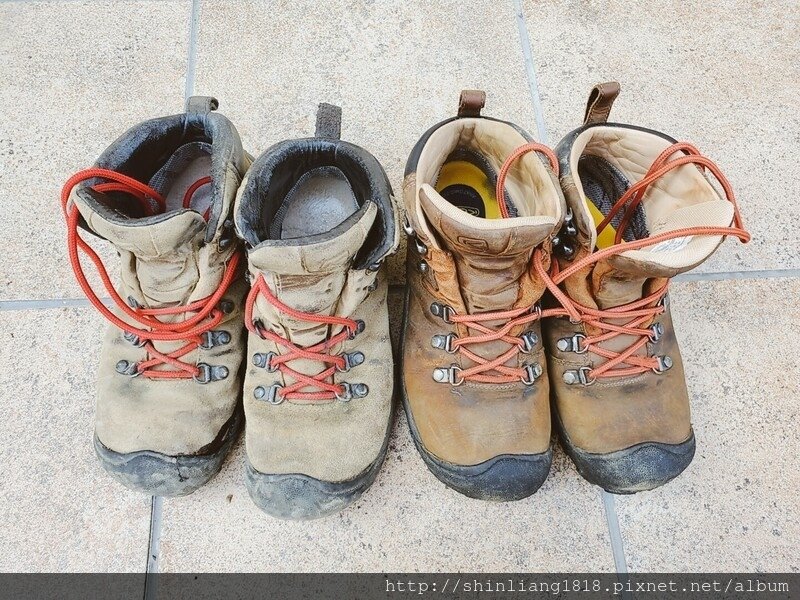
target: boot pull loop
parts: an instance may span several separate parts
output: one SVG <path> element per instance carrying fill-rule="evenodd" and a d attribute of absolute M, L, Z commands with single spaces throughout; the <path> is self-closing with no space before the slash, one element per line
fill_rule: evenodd
<path fill-rule="evenodd" d="M 185 107 L 186 113 L 205 114 L 218 109 L 219 103 L 216 98 L 208 96 L 192 96 L 187 99 Z"/>
<path fill-rule="evenodd" d="M 335 140 L 339 140 L 341 136 L 341 127 L 342 109 L 338 106 L 326 103 L 319 103 L 316 118 L 316 124 L 315 137 Z"/>
<path fill-rule="evenodd" d="M 486 96 L 485 92 L 481 90 L 462 90 L 460 94 L 458 112 L 458 117 L 479 117 L 482 108 L 485 106 Z"/>
<path fill-rule="evenodd" d="M 597 84 L 590 93 L 585 112 L 584 125 L 592 124 L 605 123 L 608 119 L 612 106 L 620 91 L 620 84 L 614 80 L 610 82 Z"/>

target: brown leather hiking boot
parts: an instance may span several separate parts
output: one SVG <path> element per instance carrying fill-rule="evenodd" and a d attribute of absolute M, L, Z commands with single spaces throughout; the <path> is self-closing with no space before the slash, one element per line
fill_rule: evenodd
<path fill-rule="evenodd" d="M 374 480 L 386 454 L 392 414 L 393 363 L 389 332 L 386 277 L 379 269 L 385 258 L 396 250 L 399 239 L 399 225 L 388 179 L 376 159 L 364 149 L 339 139 L 341 110 L 323 103 L 317 116 L 317 137 L 277 143 L 255 161 L 237 196 L 235 219 L 237 231 L 246 243 L 252 288 L 246 303 L 245 325 L 250 330 L 244 392 L 247 461 L 246 484 L 251 497 L 262 510 L 280 518 L 309 519 L 328 515 L 353 503 Z"/>
<path fill-rule="evenodd" d="M 546 268 L 549 264 L 550 239 L 559 229 L 565 204 L 554 171 L 556 158 L 548 148 L 530 142 L 530 136 L 511 123 L 479 116 L 484 102 L 483 92 L 463 91 L 458 116 L 439 123 L 425 133 L 412 152 L 407 164 L 404 191 L 409 241 L 402 370 L 404 405 L 413 438 L 429 469 L 448 486 L 470 497 L 501 501 L 521 499 L 535 492 L 545 480 L 551 463 L 549 391 L 546 363 L 541 339 L 539 303 L 546 285 L 532 267 L 533 253 L 539 253 Z M 521 146 L 544 154 L 528 154 L 506 172 L 500 166 Z"/>
<path fill-rule="evenodd" d="M 557 147 L 562 185 L 569 212 L 554 249 L 558 267 L 549 286 L 558 303 L 544 325 L 556 417 L 563 444 L 583 477 L 613 493 L 630 493 L 655 488 L 678 476 L 692 460 L 695 449 L 684 370 L 671 318 L 667 291 L 670 278 L 703 263 L 729 234 L 748 242 L 730 186 L 718 167 L 690 144 L 680 143 L 662 133 L 638 127 L 605 122 L 620 88 L 615 82 L 596 86 L 590 97 L 584 125 L 567 135 Z M 710 174 L 721 186 L 721 192 L 711 183 Z"/>
<path fill-rule="evenodd" d="M 242 313 L 246 284 L 242 276 L 239 245 L 230 216 L 236 191 L 249 163 L 236 130 L 224 116 L 211 112 L 218 106 L 215 99 L 195 97 L 188 100 L 186 113 L 145 121 L 126 132 L 101 155 L 94 168 L 76 174 L 65 184 L 61 201 L 68 223 L 70 259 L 78 281 L 94 306 L 111 322 L 105 337 L 99 368 L 94 447 L 103 467 L 126 486 L 154 495 L 171 496 L 191 493 L 217 473 L 241 426 L 241 366 L 245 348 Z M 120 256 L 120 281 L 115 288 L 97 255 L 78 234 L 79 227 L 111 243 Z M 90 256 L 114 304 L 108 309 L 90 287 L 79 258 L 79 250 Z"/>

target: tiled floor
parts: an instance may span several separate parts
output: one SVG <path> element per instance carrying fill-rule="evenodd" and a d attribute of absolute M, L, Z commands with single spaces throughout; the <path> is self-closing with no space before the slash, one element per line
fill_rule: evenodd
<path fill-rule="evenodd" d="M 325 2 L 181 0 L 113 1 L 0 1 L 0 216 L 5 224 L 0 285 L 0 385 L 4 391 L 0 454 L 0 570 L 140 571 L 223 570 L 496 570 L 524 571 L 615 570 L 800 570 L 798 391 L 793 335 L 800 325 L 798 229 L 800 186 L 796 149 L 800 141 L 800 51 L 792 34 L 800 28 L 800 9 L 795 2 L 676 2 L 664 5 L 528 0 Z M 91 452 L 93 373 L 99 351 L 101 319 L 81 301 L 63 253 L 64 230 L 57 205 L 59 185 L 76 169 L 87 165 L 127 124 L 181 109 L 185 89 L 219 97 L 223 111 L 238 124 L 248 149 L 257 154 L 279 139 L 310 134 L 317 101 L 343 104 L 345 137 L 374 150 L 398 191 L 406 155 L 424 128 L 452 114 L 459 89 L 477 87 L 489 91 L 487 112 L 517 122 L 551 143 L 579 123 L 589 86 L 612 77 L 624 84 L 614 118 L 655 127 L 696 143 L 723 166 L 735 186 L 754 241 L 746 247 L 731 241 L 695 275 L 674 284 L 673 306 L 692 396 L 698 454 L 684 476 L 658 491 L 614 498 L 585 483 L 560 451 L 548 482 L 533 498 L 510 505 L 481 504 L 448 491 L 423 467 L 399 415 L 387 461 L 375 485 L 357 505 L 337 516 L 308 524 L 281 523 L 257 512 L 244 491 L 240 446 L 216 480 L 184 499 L 149 499 L 127 492 L 103 475 Z M 395 283 L 401 280 L 400 259 L 392 265 Z"/>

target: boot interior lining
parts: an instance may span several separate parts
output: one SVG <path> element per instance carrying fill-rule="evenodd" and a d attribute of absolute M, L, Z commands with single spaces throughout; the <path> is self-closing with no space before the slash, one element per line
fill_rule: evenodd
<path fill-rule="evenodd" d="M 179 147 L 166 162 L 162 168 L 157 171 L 148 184 L 166 198 L 166 212 L 170 212 L 183 209 L 183 200 L 190 187 L 203 178 L 210 176 L 211 170 L 211 145 L 205 142 L 189 142 Z M 190 208 L 201 214 L 205 213 L 211 206 L 212 196 L 210 185 L 204 185 L 194 191 L 191 197 Z"/>
<path fill-rule="evenodd" d="M 669 138 L 633 128 L 614 126 L 597 126 L 588 128 L 576 137 L 572 146 L 570 158 L 570 167 L 579 191 L 593 203 L 605 217 L 613 204 L 607 194 L 616 195 L 623 179 L 630 185 L 642 179 L 658 155 L 673 143 Z M 720 194 L 699 169 L 693 165 L 683 165 L 670 172 L 649 186 L 640 205 L 641 213 L 635 216 L 630 239 L 646 237 L 663 230 L 664 224 L 672 220 L 673 214 L 680 209 L 687 209 L 703 203 L 720 201 Z M 597 173 L 603 170 L 608 172 L 603 181 L 598 181 Z M 592 215 L 590 221 L 598 221 Z"/>
<path fill-rule="evenodd" d="M 603 217 L 607 215 L 622 195 L 629 189 L 631 184 L 624 174 L 609 161 L 599 156 L 589 154 L 585 154 L 578 160 L 578 175 L 582 183 L 586 196 Z M 623 239 L 627 241 L 649 237 L 643 208 L 640 204 L 634 212 L 634 217 L 629 226 L 623 234 Z M 619 211 L 611 221 L 612 234 L 617 230 L 624 215 L 624 211 Z M 595 215 L 595 223 L 599 219 Z M 604 243 L 600 243 L 600 247 L 604 247 Z"/>
<path fill-rule="evenodd" d="M 290 190 L 277 212 L 270 226 L 270 237 L 274 239 L 290 239 L 301 238 L 326 232 L 338 226 L 358 210 L 359 204 L 349 180 L 339 168 L 334 166 L 316 167 L 305 173 Z"/>

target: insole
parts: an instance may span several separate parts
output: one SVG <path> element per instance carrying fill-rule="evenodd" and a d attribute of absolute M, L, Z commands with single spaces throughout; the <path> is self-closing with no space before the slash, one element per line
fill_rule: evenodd
<path fill-rule="evenodd" d="M 628 189 L 631 185 L 627 178 L 613 164 L 601 157 L 592 155 L 584 155 L 579 159 L 578 172 L 585 194 L 590 201 L 589 208 L 596 226 L 599 225 L 619 199 Z M 627 241 L 646 238 L 649 234 L 643 208 L 641 204 L 636 208 L 632 222 L 623 234 L 623 239 Z M 598 235 L 597 248 L 602 249 L 613 245 L 617 229 L 624 215 L 625 210 L 620 210 L 614 217 L 609 225 Z"/>
<path fill-rule="evenodd" d="M 476 217 L 492 219 L 499 219 L 501 215 L 495 192 L 495 184 L 488 174 L 489 167 L 482 168 L 479 164 L 481 158 L 459 148 L 451 154 L 441 168 L 436 183 L 435 188 L 443 198 L 461 210 Z"/>
<path fill-rule="evenodd" d="M 341 223 L 358 210 L 359 206 L 351 185 L 344 173 L 337 167 L 327 166 L 313 169 L 305 173 L 297 182 L 288 193 L 270 226 L 270 238 L 275 239 L 288 239 L 299 238 L 315 235 L 329 231 Z"/>
<path fill-rule="evenodd" d="M 209 177 L 211 170 L 211 164 L 210 145 L 204 142 L 192 142 L 179 147 L 164 165 L 151 179 L 149 185 L 165 196 L 167 212 L 178 210 L 184 208 L 184 203 L 187 193 L 194 184 Z M 188 198 L 190 208 L 204 215 L 211 205 L 212 199 L 212 185 L 207 184 L 197 187 Z"/>

